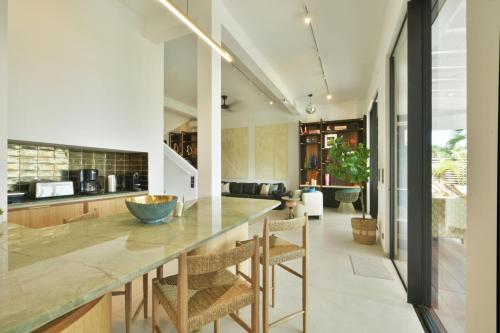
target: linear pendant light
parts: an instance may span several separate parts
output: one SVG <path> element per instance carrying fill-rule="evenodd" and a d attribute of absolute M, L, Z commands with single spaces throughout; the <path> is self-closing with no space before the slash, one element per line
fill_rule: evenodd
<path fill-rule="evenodd" d="M 169 0 L 156 0 L 160 3 L 172 13 L 199 37 L 213 49 L 219 53 L 227 62 L 232 62 L 234 58 L 215 41 L 210 37 L 199 27 L 185 14 L 174 4 Z"/>

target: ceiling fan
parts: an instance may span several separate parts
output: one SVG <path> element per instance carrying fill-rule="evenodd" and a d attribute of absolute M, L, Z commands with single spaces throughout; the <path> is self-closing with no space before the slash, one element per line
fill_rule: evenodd
<path fill-rule="evenodd" d="M 223 110 L 231 112 L 235 112 L 235 110 L 230 108 L 233 107 L 233 106 L 238 104 L 240 102 L 236 101 L 230 104 L 226 104 L 228 97 L 227 95 L 222 95 L 221 97 L 222 99 L 221 110 Z"/>

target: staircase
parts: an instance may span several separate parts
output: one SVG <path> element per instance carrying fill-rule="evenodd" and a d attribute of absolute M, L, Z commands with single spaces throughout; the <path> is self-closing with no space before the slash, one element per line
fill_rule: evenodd
<path fill-rule="evenodd" d="M 164 165 L 165 171 L 164 180 L 165 182 L 164 187 L 167 194 L 179 196 L 178 197 L 181 201 L 183 197 L 185 201 L 197 199 L 197 183 L 198 171 L 186 160 L 166 144 L 164 144 Z"/>

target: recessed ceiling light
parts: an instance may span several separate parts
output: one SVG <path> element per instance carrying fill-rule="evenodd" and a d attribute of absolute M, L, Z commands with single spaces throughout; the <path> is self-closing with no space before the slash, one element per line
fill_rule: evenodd
<path fill-rule="evenodd" d="M 331 100 L 332 99 L 332 95 L 330 94 L 329 94 L 326 96 L 327 100 Z"/>
<path fill-rule="evenodd" d="M 306 16 L 304 19 L 304 23 L 308 25 L 310 24 L 312 20 L 310 16 Z"/>
<path fill-rule="evenodd" d="M 269 100 L 269 104 L 272 105 L 275 103 L 271 100 L 270 102 Z"/>

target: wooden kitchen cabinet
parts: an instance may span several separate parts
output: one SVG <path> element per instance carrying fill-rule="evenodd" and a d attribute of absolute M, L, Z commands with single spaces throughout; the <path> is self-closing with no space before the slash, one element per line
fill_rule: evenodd
<path fill-rule="evenodd" d="M 121 213 L 129 211 L 128 210 L 125 203 L 125 197 L 120 198 L 110 199 L 94 201 L 86 203 L 88 206 L 88 210 L 89 212 L 97 209 L 100 217 L 104 217 Z"/>
<path fill-rule="evenodd" d="M 63 219 L 80 215 L 84 213 L 84 208 L 83 203 L 75 203 L 73 204 L 66 204 L 54 206 L 41 206 L 11 211 L 8 214 L 9 223 L 19 224 L 31 228 L 43 228 L 58 225 L 63 223 Z"/>
<path fill-rule="evenodd" d="M 63 223 L 63 219 L 78 216 L 97 209 L 100 217 L 104 217 L 121 213 L 128 212 L 125 202 L 126 197 L 118 197 L 120 198 L 103 199 L 99 200 L 52 205 L 47 205 L 9 210 L 8 215 L 8 222 L 25 226 L 31 228 L 43 228 L 58 225 Z"/>

